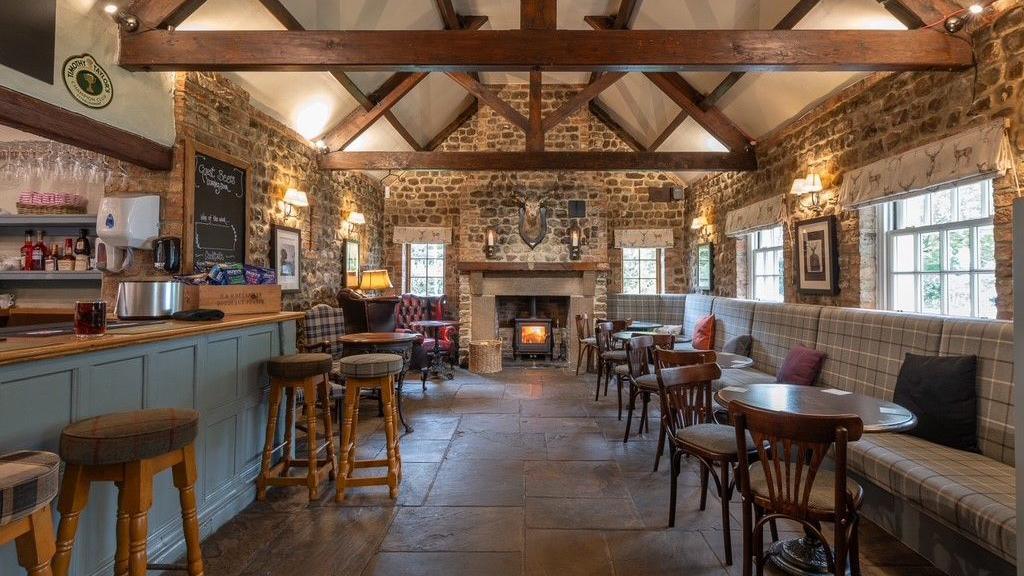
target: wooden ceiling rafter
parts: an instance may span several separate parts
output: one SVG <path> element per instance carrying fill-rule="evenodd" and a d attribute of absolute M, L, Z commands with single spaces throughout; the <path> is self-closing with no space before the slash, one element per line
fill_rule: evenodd
<path fill-rule="evenodd" d="M 799 0 L 795 6 L 775 25 L 774 30 L 789 30 L 794 28 L 813 8 L 819 4 L 821 0 Z M 702 108 L 706 110 L 717 103 L 747 72 L 735 71 L 730 73 L 710 92 L 699 103 Z"/>
<path fill-rule="evenodd" d="M 881 5 L 909 29 L 917 29 L 942 23 L 949 15 L 963 11 L 962 7 L 948 0 L 877 0 Z"/>
<path fill-rule="evenodd" d="M 628 146 L 636 152 L 647 152 L 648 148 L 645 146 L 623 126 L 617 122 L 604 106 L 597 99 L 589 100 L 588 107 L 589 112 Z"/>
<path fill-rule="evenodd" d="M 595 81 L 586 86 L 567 100 L 558 108 L 550 113 L 543 121 L 545 131 L 552 129 L 580 109 L 606 89 L 625 76 L 625 72 L 611 72 L 602 75 Z"/>
<path fill-rule="evenodd" d="M 432 152 L 341 152 L 328 153 L 320 157 L 320 168 L 328 170 L 385 170 L 398 171 L 424 169 L 464 171 L 554 171 L 559 170 L 582 171 L 620 171 L 641 170 L 664 171 L 699 170 L 716 171 L 746 171 L 756 169 L 756 163 L 751 155 L 719 152 L 643 152 L 511 151 L 482 152 L 478 151 Z"/>
<path fill-rule="evenodd" d="M 526 135 L 526 150 L 532 152 L 544 151 L 544 139 L 545 133 L 542 113 L 543 95 L 542 74 L 540 70 L 530 71 L 529 81 L 528 120 L 528 129 Z"/>
<path fill-rule="evenodd" d="M 612 20 L 612 29 L 625 29 L 630 28 L 638 10 L 643 0 L 620 0 L 619 7 Z M 601 72 L 592 72 L 588 84 L 593 84 L 601 76 Z"/>
<path fill-rule="evenodd" d="M 448 76 L 459 84 L 483 103 L 490 107 L 497 113 L 514 125 L 525 132 L 529 131 L 528 119 L 505 101 L 495 92 L 467 73 L 449 72 Z"/>
<path fill-rule="evenodd" d="M 467 99 L 467 103 L 463 106 L 461 110 L 452 121 L 438 132 L 424 147 L 425 151 L 434 151 L 476 114 L 479 109 L 479 101 L 471 95 Z"/>
<path fill-rule="evenodd" d="M 650 150 L 655 151 L 662 145 L 689 116 L 687 110 L 681 109 L 677 114 L 662 131 L 649 146 Z"/>
<path fill-rule="evenodd" d="M 557 0 L 520 0 L 520 28 L 530 30 L 553 30 L 557 28 Z"/>
<path fill-rule="evenodd" d="M 452 32 L 433 30 L 373 31 L 359 30 L 275 31 L 179 31 L 153 30 L 135 33 L 122 33 L 118 64 L 129 70 L 184 71 L 303 71 L 343 69 L 349 71 L 467 72 L 532 70 L 557 71 L 618 71 L 667 72 L 692 71 L 924 71 L 965 69 L 974 63 L 971 47 L 958 38 L 928 30 L 914 31 L 868 30 L 484 30 Z"/>

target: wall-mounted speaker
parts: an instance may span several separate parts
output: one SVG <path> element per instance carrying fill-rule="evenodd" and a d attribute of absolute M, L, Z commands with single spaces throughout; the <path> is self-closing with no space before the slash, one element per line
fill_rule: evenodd
<path fill-rule="evenodd" d="M 586 200 L 570 200 L 568 203 L 569 218 L 582 218 L 586 217 Z"/>
<path fill-rule="evenodd" d="M 667 186 L 665 187 L 654 187 L 648 188 L 649 196 L 649 201 L 654 202 L 676 202 L 684 200 L 685 188 Z"/>

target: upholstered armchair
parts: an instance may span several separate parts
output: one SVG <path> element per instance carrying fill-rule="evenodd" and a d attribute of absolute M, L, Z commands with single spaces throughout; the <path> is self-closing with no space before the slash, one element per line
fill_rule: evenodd
<path fill-rule="evenodd" d="M 444 320 L 444 312 L 447 301 L 445 296 L 435 297 L 425 297 L 407 293 L 401 295 L 401 300 L 397 312 L 397 331 L 418 332 L 411 326 L 413 322 L 425 320 Z M 438 330 L 438 346 L 449 363 L 453 367 L 458 363 L 459 353 L 459 346 L 458 327 L 446 327 Z M 435 343 L 433 333 L 424 334 L 423 349 L 428 352 L 433 352 Z"/>
<path fill-rule="evenodd" d="M 344 312 L 345 333 L 378 332 L 396 332 L 396 313 L 400 300 L 395 297 L 383 297 L 369 298 L 351 289 L 345 288 L 338 292 L 338 302 Z"/>

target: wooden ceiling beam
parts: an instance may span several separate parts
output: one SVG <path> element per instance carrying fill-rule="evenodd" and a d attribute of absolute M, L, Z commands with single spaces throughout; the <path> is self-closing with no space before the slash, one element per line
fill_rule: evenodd
<path fill-rule="evenodd" d="M 449 76 L 479 100 L 488 106 L 511 123 L 525 132 L 529 132 L 529 124 L 527 118 L 520 113 L 490 89 L 467 73 L 449 72 Z"/>
<path fill-rule="evenodd" d="M 843 30 L 595 30 L 484 30 L 451 32 L 426 30 L 378 31 L 151 31 L 121 35 L 119 64 L 129 70 L 206 71 L 331 70 L 371 70 L 467 72 L 493 70 L 507 71 L 541 69 L 545 71 L 642 71 L 646 72 L 731 70 L 744 71 L 906 71 L 963 69 L 974 63 L 971 48 L 959 38 L 929 31 Z"/>
<path fill-rule="evenodd" d="M 948 0 L 877 0 L 888 11 L 909 29 L 916 29 L 941 23 L 951 14 L 962 11 L 962 7 Z"/>
<path fill-rule="evenodd" d="M 595 98 L 603 91 L 612 85 L 624 76 L 625 72 L 610 72 L 602 75 L 595 81 L 585 87 L 570 98 L 543 120 L 543 130 L 548 131 L 562 122 Z"/>
<path fill-rule="evenodd" d="M 470 95 L 462 109 L 452 121 L 436 134 L 423 148 L 427 151 L 434 151 L 455 132 L 468 122 L 470 118 L 476 114 L 479 108 L 479 104 L 478 100 Z"/>
<path fill-rule="evenodd" d="M 642 0 L 620 0 L 619 8 L 612 20 L 612 29 L 626 29 L 631 27 L 632 20 L 638 10 Z M 593 84 L 601 76 L 601 72 L 592 72 L 588 83 Z"/>
<path fill-rule="evenodd" d="M 625 128 L 615 120 L 607 110 L 596 100 L 591 100 L 588 104 L 588 108 L 589 112 L 633 150 L 637 152 L 646 152 L 647 148 Z"/>
<path fill-rule="evenodd" d="M 542 73 L 538 70 L 530 71 L 529 86 L 529 104 L 528 129 L 526 135 L 526 150 L 532 152 L 539 152 L 544 150 L 544 132 L 542 110 Z"/>
<path fill-rule="evenodd" d="M 451 30 L 456 30 L 462 27 L 459 17 L 452 3 L 452 0 L 436 0 L 437 8 L 445 28 Z"/>
<path fill-rule="evenodd" d="M 793 29 L 813 8 L 819 4 L 821 0 L 799 0 L 795 6 L 775 25 L 774 30 L 786 30 Z M 701 108 L 706 110 L 717 103 L 746 73 L 735 71 L 727 75 L 700 103 Z"/>
<path fill-rule="evenodd" d="M 330 150 L 342 150 L 350 144 L 378 120 L 402 98 L 426 77 L 428 73 L 421 73 L 408 76 L 370 109 L 357 108 L 338 124 L 323 135 L 322 139 Z"/>
<path fill-rule="evenodd" d="M 528 30 L 554 30 L 557 26 L 557 0 L 520 0 L 520 28 Z"/>
<path fill-rule="evenodd" d="M 7 88 L 0 86 L 0 123 L 19 130 L 125 161 L 154 170 L 170 170 L 173 166 L 173 149 L 140 136 Z"/>
<path fill-rule="evenodd" d="M 330 170 L 410 170 L 423 169 L 465 171 L 554 171 L 558 170 L 579 171 L 620 171 L 641 170 L 664 171 L 700 170 L 711 171 L 746 171 L 756 169 L 756 162 L 752 154 L 742 154 L 707 152 L 543 152 L 333 152 L 320 157 L 320 168 Z"/>
<path fill-rule="evenodd" d="M 126 12 L 136 17 L 139 23 L 138 31 L 150 30 L 168 26 L 177 26 L 203 4 L 206 0 L 135 0 L 128 8 Z"/>

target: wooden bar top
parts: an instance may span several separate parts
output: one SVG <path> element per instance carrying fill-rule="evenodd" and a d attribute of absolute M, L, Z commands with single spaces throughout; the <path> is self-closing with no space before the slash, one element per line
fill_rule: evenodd
<path fill-rule="evenodd" d="M 250 326 L 294 320 L 303 317 L 302 312 L 277 312 L 260 314 L 228 315 L 217 321 L 195 322 L 168 320 L 108 330 L 106 335 L 96 338 L 80 339 L 72 334 L 49 336 L 10 336 L 0 343 L 0 366 L 16 363 L 56 358 L 77 354 L 178 338 L 190 337 L 204 333 L 223 331 Z"/>

